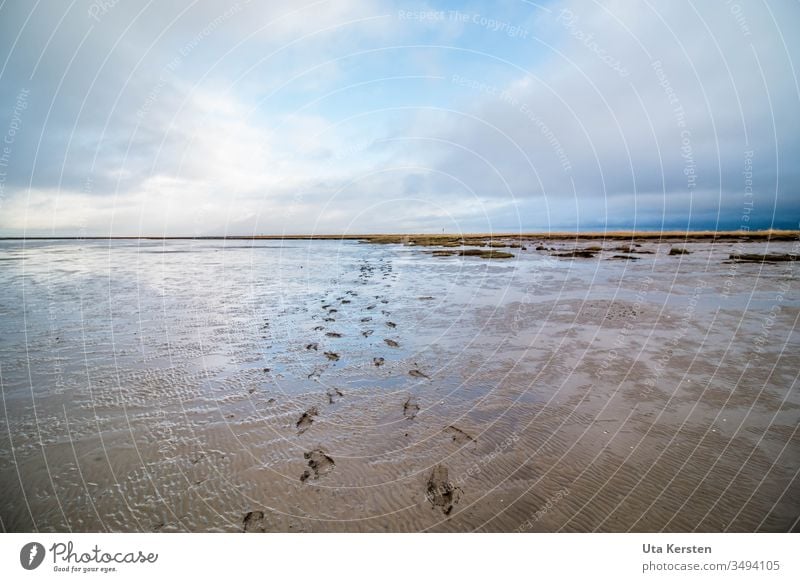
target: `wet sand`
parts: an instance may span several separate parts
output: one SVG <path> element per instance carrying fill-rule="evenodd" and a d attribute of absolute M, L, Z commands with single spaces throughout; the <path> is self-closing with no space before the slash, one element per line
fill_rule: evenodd
<path fill-rule="evenodd" d="M 795 240 L 649 238 L 592 240 L 493 237 L 491 250 L 513 256 L 432 253 L 437 250 L 486 249 L 482 240 L 366 243 L 359 240 L 8 241 L 0 244 L 1 379 L 4 409 L 0 429 L 0 525 L 8 531 L 786 531 L 800 518 L 800 395 L 797 390 L 800 301 L 796 261 L 739 261 L 730 255 L 796 256 L 800 247 Z"/>

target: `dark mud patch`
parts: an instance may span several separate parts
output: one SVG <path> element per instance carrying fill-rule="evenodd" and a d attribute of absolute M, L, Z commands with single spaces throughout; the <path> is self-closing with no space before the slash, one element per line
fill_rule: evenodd
<path fill-rule="evenodd" d="M 300 479 L 302 483 L 310 479 L 316 480 L 334 470 L 335 464 L 334 460 L 321 449 L 316 449 L 309 452 L 304 453 L 304 457 L 308 462 L 309 469 L 305 470 Z"/>
<path fill-rule="evenodd" d="M 413 396 L 408 398 L 404 404 L 403 409 L 403 413 L 404 417 L 412 421 L 420 411 L 420 407 Z"/>
<path fill-rule="evenodd" d="M 342 334 L 337 332 L 328 332 L 325 334 L 327 337 L 336 338 L 341 338 L 342 336 Z"/>
<path fill-rule="evenodd" d="M 384 339 L 384 342 L 390 347 L 397 348 L 399 347 L 399 343 L 393 340 L 389 339 Z"/>
<path fill-rule="evenodd" d="M 584 250 L 575 250 L 559 253 L 552 253 L 551 256 L 563 258 L 594 258 L 596 255 L 596 251 Z"/>
<path fill-rule="evenodd" d="M 243 526 L 242 533 L 263 533 L 267 531 L 265 516 L 263 511 L 249 511 L 242 520 Z"/>
<path fill-rule="evenodd" d="M 340 358 L 339 354 L 334 352 L 324 352 L 324 354 L 328 360 L 333 361 L 338 361 Z"/>
<path fill-rule="evenodd" d="M 485 259 L 509 259 L 514 257 L 513 253 L 501 251 L 480 249 L 465 249 L 457 252 L 459 256 L 474 256 Z"/>
<path fill-rule="evenodd" d="M 692 254 L 687 250 L 683 248 L 672 247 L 669 252 L 668 255 L 672 256 L 679 255 Z"/>
<path fill-rule="evenodd" d="M 611 260 L 638 260 L 641 258 L 636 256 L 628 255 L 613 255 L 613 256 L 608 259 Z"/>
<path fill-rule="evenodd" d="M 797 261 L 798 255 L 792 254 L 731 254 L 729 257 L 730 260 L 736 262 L 765 263 Z"/>
<path fill-rule="evenodd" d="M 408 372 L 412 377 L 419 378 L 430 379 L 430 377 L 419 370 L 417 369 L 413 369 Z"/>
<path fill-rule="evenodd" d="M 298 430 L 298 434 L 304 433 L 313 423 L 313 418 L 319 414 L 317 407 L 312 407 L 303 413 L 300 417 L 296 423 L 296 427 Z"/>
<path fill-rule="evenodd" d="M 460 500 L 462 494 L 462 490 L 449 481 L 448 469 L 442 465 L 436 465 L 433 469 L 426 483 L 426 491 L 425 496 L 434 508 L 440 509 L 445 515 L 449 515 L 452 511 L 454 507 Z"/>

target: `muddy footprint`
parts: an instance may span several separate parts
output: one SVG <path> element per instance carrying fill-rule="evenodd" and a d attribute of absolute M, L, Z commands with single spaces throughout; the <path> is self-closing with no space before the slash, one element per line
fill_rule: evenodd
<path fill-rule="evenodd" d="M 385 362 L 385 359 L 382 357 L 375 357 L 374 356 L 373 361 L 374 366 L 378 367 L 382 366 Z"/>
<path fill-rule="evenodd" d="M 331 472 L 335 466 L 335 461 L 320 449 L 316 449 L 309 452 L 304 453 L 304 457 L 308 462 L 309 469 L 304 471 L 300 478 L 301 482 L 305 482 L 309 479 L 315 480 Z"/>
<path fill-rule="evenodd" d="M 333 404 L 337 402 L 340 398 L 345 395 L 337 388 L 333 388 L 327 391 L 327 395 L 329 400 L 329 404 Z"/>
<path fill-rule="evenodd" d="M 403 409 L 403 413 L 406 418 L 410 420 L 414 419 L 418 413 L 420 409 L 420 407 L 413 396 L 410 396 L 404 404 Z"/>
<path fill-rule="evenodd" d="M 384 342 L 390 347 L 396 348 L 399 347 L 399 343 L 393 340 L 389 339 L 384 339 Z"/>
<path fill-rule="evenodd" d="M 267 532 L 264 511 L 249 511 L 243 518 L 243 526 L 242 533 L 262 533 Z"/>
<path fill-rule="evenodd" d="M 425 374 L 417 369 L 413 369 L 408 372 L 412 377 L 429 379 L 430 381 L 430 377 Z"/>
<path fill-rule="evenodd" d="M 333 361 L 338 361 L 340 358 L 339 354 L 338 354 L 334 352 L 324 352 L 324 354 L 327 358 L 328 360 Z"/>
<path fill-rule="evenodd" d="M 302 414 L 296 424 L 296 428 L 298 429 L 298 434 L 304 433 L 313 423 L 313 417 L 318 415 L 318 410 L 316 407 L 312 407 Z"/>
<path fill-rule="evenodd" d="M 449 424 L 443 431 L 448 436 L 452 437 L 452 441 L 458 444 L 465 444 L 471 442 L 475 442 L 475 440 L 472 436 L 458 428 Z"/>
<path fill-rule="evenodd" d="M 428 479 L 426 486 L 426 498 L 430 501 L 434 508 L 440 508 L 445 515 L 450 515 L 455 504 L 459 502 L 462 493 L 461 489 L 455 486 L 449 481 L 448 470 L 444 465 L 436 465 Z"/>

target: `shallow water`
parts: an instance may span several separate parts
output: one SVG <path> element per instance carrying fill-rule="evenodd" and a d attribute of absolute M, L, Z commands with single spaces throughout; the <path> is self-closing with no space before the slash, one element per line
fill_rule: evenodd
<path fill-rule="evenodd" d="M 732 244 L 689 243 L 690 255 L 667 256 L 670 245 L 644 243 L 638 261 L 610 260 L 611 249 L 592 259 L 559 259 L 527 247 L 510 260 L 431 256 L 428 248 L 332 241 L 0 241 L 0 377 L 4 413 L 0 422 L 0 525 L 7 531 L 243 531 L 474 531 L 788 531 L 800 516 L 798 357 L 800 301 L 795 263 L 726 265 Z M 447 469 L 452 508 L 426 492 L 436 464 Z M 748 243 L 747 252 L 789 252 L 797 243 Z M 296 425 L 305 411 L 312 422 L 301 431 Z"/>

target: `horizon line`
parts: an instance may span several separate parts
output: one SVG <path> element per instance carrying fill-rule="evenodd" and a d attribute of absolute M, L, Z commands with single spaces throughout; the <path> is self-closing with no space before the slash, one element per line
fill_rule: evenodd
<path fill-rule="evenodd" d="M 492 237 L 497 238 L 590 238 L 622 237 L 655 238 L 663 237 L 712 238 L 800 238 L 800 229 L 770 229 L 756 230 L 623 230 L 595 231 L 557 231 L 449 233 L 404 233 L 320 234 L 306 234 L 300 233 L 288 234 L 228 235 L 103 235 L 60 235 L 0 236 L 0 240 L 14 240 L 18 241 L 33 240 L 360 240 L 420 238 L 434 238 L 451 239 L 455 238 L 472 239 Z"/>

